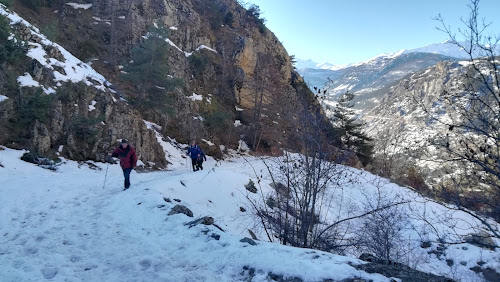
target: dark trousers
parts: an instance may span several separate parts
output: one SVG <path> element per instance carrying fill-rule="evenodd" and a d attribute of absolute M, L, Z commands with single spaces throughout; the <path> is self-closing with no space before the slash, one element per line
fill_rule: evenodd
<path fill-rule="evenodd" d="M 193 171 L 197 171 L 198 169 L 197 167 L 198 159 L 193 159 L 192 157 L 192 163 Z"/>
<path fill-rule="evenodd" d="M 125 168 L 124 170 L 123 168 L 124 179 L 125 177 L 124 184 L 125 189 L 129 188 L 130 186 L 130 174 L 133 168 Z"/>
<path fill-rule="evenodd" d="M 203 170 L 203 165 L 202 167 L 203 163 L 203 160 L 204 162 L 203 158 L 200 157 L 197 161 L 197 167 L 202 170 Z"/>

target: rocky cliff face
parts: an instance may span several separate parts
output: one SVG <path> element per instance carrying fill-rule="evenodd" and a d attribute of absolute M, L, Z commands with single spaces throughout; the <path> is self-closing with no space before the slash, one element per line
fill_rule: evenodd
<path fill-rule="evenodd" d="M 470 67 L 469 62 L 450 62 L 444 61 L 401 80 L 389 89 L 388 93 L 381 99 L 380 104 L 364 115 L 363 119 L 368 125 L 367 132 L 375 139 L 376 146 L 375 151 L 379 154 L 387 154 L 394 158 L 401 157 L 400 161 L 415 165 L 426 177 L 426 181 L 430 184 L 443 184 L 450 175 L 450 171 L 460 174 L 460 170 L 451 163 L 446 166 L 442 161 L 450 157 L 446 153 L 436 148 L 434 144 L 446 136 L 450 138 L 449 142 L 453 142 L 453 136 L 448 124 L 459 124 L 464 117 L 458 114 L 451 104 L 443 103 L 444 96 L 448 93 L 454 93 L 457 97 L 457 103 L 462 103 L 459 99 L 460 95 L 465 95 L 463 88 L 464 74 L 468 72 Z"/>
<path fill-rule="evenodd" d="M 65 66 L 52 62 L 60 51 L 49 53 L 51 43 L 42 44 L 47 63 L 41 63 L 33 56 L 28 59 L 27 73 L 40 85 L 61 95 L 72 93 L 66 100 L 57 99 L 52 109 L 50 121 L 34 123 L 25 135 L 30 141 L 31 149 L 41 152 L 55 151 L 64 143 L 63 154 L 73 158 L 84 158 L 100 159 L 104 152 L 114 145 L 117 138 L 128 138 L 137 146 L 143 161 L 152 162 L 161 167 L 166 164 L 154 132 L 146 128 L 143 120 L 154 122 L 161 133 L 183 142 L 193 139 L 212 141 L 201 144 L 210 154 L 220 154 L 220 146 L 236 147 L 241 138 L 256 150 L 270 151 L 277 147 L 292 147 L 296 145 L 290 138 L 295 133 L 297 117 L 301 109 L 299 95 L 313 97 L 311 92 L 296 86 L 302 80 L 293 70 L 287 52 L 272 32 L 260 25 L 257 18 L 232 0 L 151 0 L 141 1 L 97 0 L 90 3 L 75 4 L 56 1 L 35 11 L 16 1 L 12 9 L 35 24 L 53 40 L 103 75 L 101 80 L 87 78 L 80 80 L 85 90 L 62 91 L 77 81 L 70 79 L 61 80 L 53 79 L 54 73 Z M 130 51 L 147 34 L 147 27 L 162 22 L 168 29 L 168 59 L 170 71 L 164 75 L 182 80 L 183 84 L 168 94 L 173 98 L 174 116 L 156 111 L 137 111 L 130 105 L 127 99 L 134 96 L 134 87 L 120 79 L 120 68 L 130 60 Z M 92 138 L 76 137 L 75 124 L 91 122 Z M 26 30 L 26 41 L 34 47 L 40 36 Z M 4 116 L 13 113 L 12 100 L 2 104 Z M 319 104 L 313 99 L 301 99 L 308 102 L 310 110 L 319 109 Z M 8 130 L 3 129 L 3 142 L 12 139 Z M 207 123 L 207 117 L 220 117 Z M 58 60 L 64 62 L 64 56 Z M 7 93 L 7 97 L 16 95 Z"/>

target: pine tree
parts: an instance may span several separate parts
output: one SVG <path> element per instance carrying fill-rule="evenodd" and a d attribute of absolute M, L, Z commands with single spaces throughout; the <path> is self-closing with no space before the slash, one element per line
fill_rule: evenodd
<path fill-rule="evenodd" d="M 11 63 L 19 59 L 25 53 L 27 49 L 25 45 L 18 40 L 8 40 L 11 33 L 11 28 L 10 28 L 8 19 L 4 16 L 0 14 L 0 64 L 7 62 Z"/>
<path fill-rule="evenodd" d="M 333 116 L 331 120 L 341 141 L 341 147 L 346 150 L 353 151 L 364 165 L 368 164 L 371 158 L 373 147 L 371 143 L 372 139 L 366 135 L 362 128 L 366 125 L 359 121 L 356 117 L 355 111 L 353 109 L 354 105 L 353 101 L 355 97 L 354 93 L 348 91 L 339 97 L 338 103 L 333 112 Z"/>
<path fill-rule="evenodd" d="M 167 29 L 160 25 L 156 25 L 149 28 L 148 32 L 143 41 L 138 44 L 131 52 L 131 60 L 124 66 L 122 78 L 130 82 L 137 89 L 137 94 L 134 100 L 135 104 L 141 109 L 148 109 L 155 108 L 166 114 L 170 114 L 174 111 L 172 106 L 173 100 L 167 93 L 181 84 L 180 80 L 167 77 L 169 70 L 167 57 L 169 45 L 166 41 L 167 35 Z"/>

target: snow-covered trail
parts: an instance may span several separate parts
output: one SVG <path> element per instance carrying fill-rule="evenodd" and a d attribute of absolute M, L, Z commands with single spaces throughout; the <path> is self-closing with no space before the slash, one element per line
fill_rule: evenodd
<path fill-rule="evenodd" d="M 19 160 L 23 152 L 8 149 L 0 152 L 4 168 L 0 168 L 1 185 L 0 192 L 0 281 L 237 281 L 247 279 L 253 275 L 253 281 L 266 281 L 269 272 L 292 277 L 303 277 L 315 281 L 333 277 L 341 279 L 357 276 L 382 281 L 388 280 L 377 274 L 369 274 L 353 269 L 347 262 L 358 264 L 358 260 L 305 249 L 297 249 L 260 241 L 256 247 L 239 241 L 246 235 L 236 236 L 230 230 L 246 230 L 242 226 L 245 216 L 238 217 L 239 207 L 245 204 L 235 193 L 244 193 L 243 185 L 249 180 L 241 175 L 249 172 L 238 169 L 241 163 L 217 167 L 218 173 L 208 171 L 217 164 L 211 159 L 205 164 L 206 170 L 194 173 L 185 169 L 140 174 L 133 172 L 131 176 L 132 188 L 126 191 L 122 191 L 123 179 L 119 165 L 110 165 L 106 185 L 103 189 L 106 164 L 98 164 L 102 170 L 92 170 L 69 160 L 56 173 Z M 166 216 L 172 207 L 178 203 L 174 199 L 179 200 L 193 211 L 195 218 L 207 215 L 215 218 L 215 222 L 229 231 L 225 233 L 212 226 L 198 225 L 190 228 L 184 224 L 194 219 L 183 215 Z M 172 203 L 165 202 L 164 197 L 170 198 Z M 252 267 L 256 271 L 250 275 Z"/>

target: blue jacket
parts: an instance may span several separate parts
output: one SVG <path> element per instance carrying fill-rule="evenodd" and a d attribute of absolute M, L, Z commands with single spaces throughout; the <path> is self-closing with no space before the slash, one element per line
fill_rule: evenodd
<path fill-rule="evenodd" d="M 193 159 L 197 159 L 203 156 L 204 155 L 201 149 L 198 145 L 193 145 L 195 146 L 189 146 L 187 154 Z"/>

